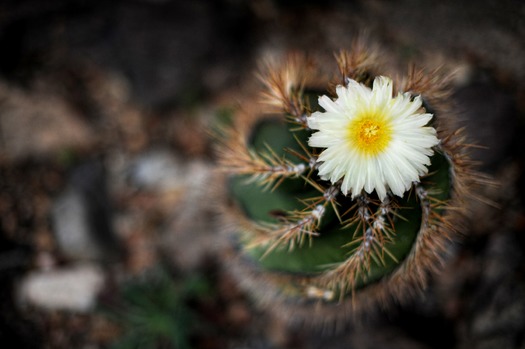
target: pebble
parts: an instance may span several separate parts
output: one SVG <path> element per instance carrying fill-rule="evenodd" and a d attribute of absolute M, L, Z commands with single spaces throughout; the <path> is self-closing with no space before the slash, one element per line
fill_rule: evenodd
<path fill-rule="evenodd" d="M 24 276 L 19 285 L 19 295 L 21 303 L 31 305 L 48 310 L 64 310 L 84 313 L 93 310 L 97 297 L 103 286 L 105 277 L 101 269 L 91 264 L 80 264 L 64 268 L 42 271 L 32 271 Z"/>
<path fill-rule="evenodd" d="M 89 228 L 87 208 L 87 204 L 80 193 L 70 188 L 57 198 L 53 206 L 52 214 L 55 236 L 59 247 L 62 253 L 69 258 L 74 259 L 86 259 L 95 260 L 100 258 L 102 254 L 100 247 L 94 240 Z"/>
<path fill-rule="evenodd" d="M 0 133 L 2 137 L 2 147 L 1 151 L 9 160 L 19 160 L 34 157 L 54 155 L 72 149 L 86 149 L 94 144 L 96 137 L 89 125 L 83 121 L 81 117 L 61 96 L 36 92 L 24 92 L 0 81 L 0 96 L 2 100 L 0 107 Z"/>
<path fill-rule="evenodd" d="M 130 169 L 129 178 L 132 183 L 136 186 L 148 189 L 167 190 L 181 187 L 181 180 L 185 174 L 182 170 L 184 167 L 177 158 L 166 150 L 153 150 L 138 157 L 133 163 Z"/>
<path fill-rule="evenodd" d="M 111 208 L 111 199 L 107 192 L 105 169 L 99 161 L 87 161 L 72 169 L 69 180 L 69 184 L 63 192 L 54 201 L 52 211 L 53 230 L 59 247 L 63 255 L 72 260 L 114 260 L 121 256 L 121 246 L 114 233 Z"/>

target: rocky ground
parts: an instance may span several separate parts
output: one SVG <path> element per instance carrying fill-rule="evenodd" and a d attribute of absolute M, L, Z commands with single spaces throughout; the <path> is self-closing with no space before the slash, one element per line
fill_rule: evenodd
<path fill-rule="evenodd" d="M 73 0 L 0 2 L 0 320 L 0 341 L 18 348 L 514 348 L 525 348 L 525 259 L 524 160 L 525 84 L 525 5 L 518 0 L 467 2 L 441 1 L 310 1 L 232 0 L 204 1 L 146 0 L 103 2 Z M 345 331 L 333 335 L 299 328 L 289 328 L 265 309 L 258 309 L 221 264 L 223 242 L 215 222 L 214 159 L 208 128 L 217 118 L 238 108 L 257 86 L 253 73 L 262 57 L 277 57 L 290 50 L 302 50 L 324 57 L 349 46 L 358 33 L 367 32 L 370 41 L 383 47 L 392 66 L 403 70 L 411 60 L 429 66 L 440 64 L 458 71 L 453 96 L 472 141 L 485 146 L 472 154 L 483 170 L 501 184 L 482 190 L 495 204 L 475 203 L 468 230 L 451 259 L 421 298 L 388 314 L 357 324 L 349 323 Z"/>

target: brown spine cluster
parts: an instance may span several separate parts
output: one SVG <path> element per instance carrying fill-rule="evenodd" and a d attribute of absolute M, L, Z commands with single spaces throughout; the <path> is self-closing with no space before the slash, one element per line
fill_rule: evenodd
<path fill-rule="evenodd" d="M 246 217 L 234 204 L 225 204 L 222 214 L 227 232 L 239 238 L 245 249 L 263 245 L 269 253 L 277 248 L 293 249 L 306 243 L 315 245 L 319 225 L 328 207 L 332 208 L 342 226 L 357 225 L 352 244 L 353 252 L 345 261 L 319 274 L 307 276 L 269 272 L 261 269 L 243 253 L 243 248 L 233 248 L 231 252 L 230 267 L 237 278 L 265 306 L 273 306 L 277 313 L 288 318 L 317 322 L 328 322 L 408 299 L 423 289 L 427 284 L 429 276 L 441 268 L 450 243 L 462 230 L 463 219 L 467 211 L 467 201 L 474 196 L 474 188 L 478 185 L 492 182 L 477 172 L 467 153 L 471 145 L 467 142 L 462 128 L 458 128 L 453 108 L 450 104 L 450 77 L 437 70 L 429 72 L 410 67 L 405 78 L 394 78 L 394 85 L 404 92 L 422 96 L 426 106 L 434 115 L 434 126 L 441 141 L 437 149 L 449 163 L 451 185 L 449 199 L 439 201 L 430 185 L 415 184 L 409 195 L 415 195 L 422 212 L 421 224 L 416 240 L 407 257 L 398 262 L 387 247 L 395 241 L 395 218 L 399 219 L 397 203 L 394 198 L 380 202 L 364 194 L 356 197 L 351 207 L 342 209 L 336 201 L 340 193 L 337 184 L 331 185 L 314 180 L 311 175 L 316 169 L 317 153 L 301 143 L 302 153 L 290 152 L 291 157 L 283 158 L 270 148 L 262 153 L 253 151 L 248 144 L 251 132 L 257 123 L 271 114 L 280 113 L 291 126 L 290 131 L 308 129 L 306 118 L 313 111 L 305 98 L 305 90 L 317 90 L 325 84 L 325 91 L 332 92 L 337 84 L 345 84 L 349 78 L 369 85 L 377 75 L 392 75 L 381 71 L 380 54 L 377 49 L 368 49 L 364 40 L 357 40 L 350 50 L 338 52 L 335 57 L 338 69 L 335 78 L 327 79 L 319 76 L 314 62 L 300 55 L 292 54 L 284 63 L 277 65 L 267 64 L 259 76 L 263 86 L 262 105 L 258 112 L 239 114 L 231 127 L 223 130 L 217 146 L 218 166 L 226 174 L 245 175 L 268 191 L 277 187 L 287 178 L 302 178 L 306 184 L 316 189 L 318 195 L 304 201 L 304 209 L 287 213 L 275 224 L 255 222 Z M 400 264 L 391 274 L 361 288 L 355 289 L 356 279 L 365 278 L 372 262 L 382 263 L 385 258 L 391 258 Z M 351 297 L 342 297 L 350 291 Z"/>

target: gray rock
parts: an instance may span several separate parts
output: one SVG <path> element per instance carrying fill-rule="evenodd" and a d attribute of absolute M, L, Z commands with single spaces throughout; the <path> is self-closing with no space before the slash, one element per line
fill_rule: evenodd
<path fill-rule="evenodd" d="M 214 191 L 209 189 L 214 186 L 214 174 L 212 165 L 201 161 L 193 161 L 186 165 L 187 172 L 180 183 L 185 189 L 182 199 L 170 218 L 167 227 L 163 231 L 161 242 L 161 249 L 177 266 L 184 270 L 191 270 L 198 267 L 208 256 L 215 254 L 223 243 L 216 230 L 214 219 L 215 206 L 219 201 L 214 195 Z"/>
<path fill-rule="evenodd" d="M 3 85 L 0 81 L 0 116 L 0 150 L 9 160 L 19 160 L 30 157 L 47 156 L 67 150 L 88 148 L 94 143 L 95 137 L 91 128 L 66 101 L 59 96 L 49 94 L 24 92 L 7 85 Z"/>
<path fill-rule="evenodd" d="M 54 226 L 54 231 L 57 242 L 60 249 L 67 257 L 75 259 L 100 259 L 103 254 L 98 244 L 94 241 L 89 224 L 87 204 L 81 193 L 70 187 L 56 200 L 53 206 L 52 214 Z"/>
<path fill-rule="evenodd" d="M 18 286 L 19 301 L 23 304 L 28 304 L 50 310 L 65 310 L 79 312 L 87 312 L 91 311 L 96 303 L 96 299 L 104 284 L 104 275 L 100 268 L 94 266 L 89 264 L 83 264 L 61 269 L 57 269 L 46 271 L 34 271 L 27 274 L 23 277 Z"/>
<path fill-rule="evenodd" d="M 121 247 L 114 233 L 112 220 L 110 199 L 107 193 L 105 183 L 105 172 L 101 162 L 87 162 L 75 168 L 72 172 L 69 185 L 65 191 L 57 198 L 53 205 L 52 212 L 53 227 L 59 248 L 66 257 L 75 260 L 79 259 L 98 260 L 114 260 L 122 255 Z"/>
<path fill-rule="evenodd" d="M 183 184 L 183 178 L 185 174 L 185 167 L 175 155 L 165 150 L 154 150 L 141 155 L 132 163 L 129 169 L 129 179 L 132 185 L 141 188 L 160 191 L 180 188 Z"/>

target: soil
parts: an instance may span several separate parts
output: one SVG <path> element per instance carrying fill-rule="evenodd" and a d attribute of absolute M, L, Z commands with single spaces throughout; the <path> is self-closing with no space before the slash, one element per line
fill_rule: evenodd
<path fill-rule="evenodd" d="M 175 308 L 186 308 L 189 318 L 177 324 L 189 326 L 180 345 L 161 337 L 153 347 L 243 348 L 525 348 L 525 179 L 525 140 L 521 135 L 525 127 L 525 5 L 518 0 L 463 2 L 427 0 L 322 1 L 238 0 L 197 1 L 153 0 L 116 1 L 52 0 L 3 1 L 0 5 L 0 263 L 0 341 L 21 348 L 109 348 L 126 336 L 126 320 L 106 316 L 106 309 L 126 301 L 127 285 L 142 282 L 159 269 L 166 270 L 180 299 Z M 287 326 L 244 293 L 221 263 L 221 244 L 213 214 L 215 205 L 207 189 L 213 180 L 214 156 L 208 128 L 218 116 L 236 108 L 258 86 L 254 73 L 263 58 L 280 56 L 289 51 L 305 51 L 331 60 L 333 52 L 347 47 L 362 32 L 388 53 L 388 64 L 402 70 L 412 61 L 429 66 L 441 65 L 458 71 L 453 96 L 470 138 L 481 146 L 472 153 L 481 170 L 500 184 L 483 188 L 481 194 L 492 202 L 475 204 L 465 234 L 451 258 L 421 297 L 378 318 L 345 327 L 345 331 L 330 334 Z M 19 284 L 32 271 L 53 271 L 80 263 L 93 263 L 103 268 L 106 282 L 93 309 L 88 312 L 40 307 L 21 300 Z M 76 193 L 86 214 L 82 223 L 91 236 L 89 250 L 79 252 L 61 240 L 54 208 L 63 193 Z M 203 282 L 202 290 L 187 294 L 195 275 Z M 145 292 L 162 292 L 148 287 Z"/>

